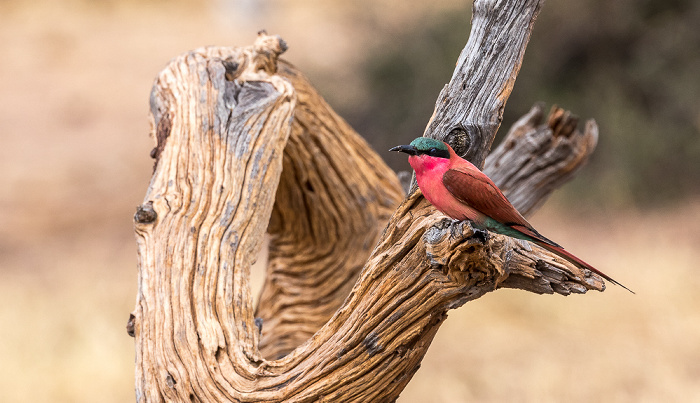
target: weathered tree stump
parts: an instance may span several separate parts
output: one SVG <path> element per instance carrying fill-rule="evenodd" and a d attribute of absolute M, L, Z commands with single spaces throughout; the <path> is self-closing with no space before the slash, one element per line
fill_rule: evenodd
<path fill-rule="evenodd" d="M 602 279 L 526 242 L 473 230 L 468 223 L 451 221 L 435 210 L 415 188 L 404 200 L 396 175 L 320 97 L 297 70 L 277 58 L 287 47 L 281 39 L 261 33 L 253 46 L 245 48 L 201 48 L 174 59 L 157 78 L 151 98 L 156 163 L 149 190 L 135 217 L 139 263 L 139 291 L 129 330 L 136 340 L 136 392 L 138 401 L 394 401 L 412 377 L 447 311 L 500 287 L 520 288 L 539 293 L 567 293 L 603 289 Z M 476 1 L 471 34 L 452 79 L 440 96 L 425 135 L 445 139 L 476 165 L 482 165 L 501 121 L 503 108 L 511 90 L 541 1 Z M 542 111 L 536 107 L 516 125 L 485 168 L 522 211 L 531 211 L 588 158 L 598 134 L 593 123 L 581 134 L 568 114 L 555 108 L 546 125 L 540 125 Z M 267 276 L 257 311 L 250 292 L 249 271 L 260 250 L 266 230 L 271 236 Z M 522 151 L 535 158 L 521 160 Z"/>

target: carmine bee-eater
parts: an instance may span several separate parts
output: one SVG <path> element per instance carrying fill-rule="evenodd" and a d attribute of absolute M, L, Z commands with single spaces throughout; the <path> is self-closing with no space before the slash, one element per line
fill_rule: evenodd
<path fill-rule="evenodd" d="M 426 199 L 441 212 L 456 220 L 469 220 L 477 228 L 532 242 L 560 256 L 576 265 L 596 273 L 605 279 L 626 289 L 632 291 L 618 282 L 567 251 L 562 247 L 538 233 L 507 199 L 491 179 L 470 162 L 458 156 L 448 144 L 434 139 L 418 137 L 409 144 L 393 147 L 388 151 L 397 151 L 409 154 L 409 162 L 415 172 L 418 185 Z"/>

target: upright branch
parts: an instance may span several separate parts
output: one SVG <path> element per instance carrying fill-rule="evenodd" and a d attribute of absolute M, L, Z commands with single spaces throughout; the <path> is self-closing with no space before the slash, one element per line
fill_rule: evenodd
<path fill-rule="evenodd" d="M 447 311 L 500 287 L 521 288 L 536 292 L 565 294 L 603 288 L 602 279 L 528 243 L 473 230 L 467 222 L 455 222 L 442 216 L 415 189 L 404 201 L 395 175 L 315 92 L 299 72 L 277 58 L 287 47 L 281 39 L 261 33 L 253 46 L 242 48 L 201 48 L 174 59 L 158 77 L 151 98 L 156 165 L 146 197 L 135 216 L 139 263 L 139 291 L 129 330 L 136 340 L 136 392 L 138 401 L 357 401 L 393 401 L 410 381 Z M 492 1 L 476 0 L 471 33 L 453 77 L 440 96 L 426 134 L 449 141 L 462 154 L 481 166 L 500 123 L 503 107 L 511 91 L 540 2 L 526 0 Z M 505 151 L 489 165 L 511 172 L 498 181 L 510 195 L 524 194 L 514 204 L 530 211 L 548 195 L 547 191 L 532 195 L 532 181 L 517 172 L 542 172 L 536 157 L 523 161 Z M 531 152 L 542 158 L 565 157 L 536 182 L 551 184 L 550 175 L 564 177 L 585 161 L 593 146 L 556 149 L 556 141 L 545 141 Z M 270 232 L 270 261 L 260 303 L 254 313 L 248 273 L 260 250 L 265 232 Z M 557 122 L 542 132 L 544 138 L 565 132 Z M 531 136 L 514 136 L 512 149 L 521 147 Z M 520 121 L 538 127 L 539 122 L 532 118 Z M 518 170 L 506 169 L 518 160 Z"/>
<path fill-rule="evenodd" d="M 542 4 L 542 0 L 526 0 L 508 1 L 489 0 L 473 2 L 472 29 L 467 43 L 460 55 L 454 72 L 450 81 L 439 94 L 434 113 L 425 131 L 425 136 L 442 140 L 450 144 L 457 154 L 468 160 L 478 167 L 482 167 L 502 120 L 505 105 L 514 85 L 534 23 Z"/>

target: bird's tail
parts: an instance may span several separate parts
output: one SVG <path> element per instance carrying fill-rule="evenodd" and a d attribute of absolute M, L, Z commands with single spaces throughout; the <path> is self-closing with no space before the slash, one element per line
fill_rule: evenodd
<path fill-rule="evenodd" d="M 587 269 L 599 275 L 608 281 L 621 287 L 634 294 L 636 294 L 632 290 L 605 274 L 595 268 L 589 264 L 570 253 L 563 248 L 555 244 L 555 245 L 546 242 L 535 238 L 534 242 L 540 246 L 583 268 Z"/>

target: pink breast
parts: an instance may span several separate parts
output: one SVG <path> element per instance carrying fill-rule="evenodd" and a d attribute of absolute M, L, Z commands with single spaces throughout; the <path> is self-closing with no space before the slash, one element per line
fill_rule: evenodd
<path fill-rule="evenodd" d="M 462 220 L 470 218 L 469 209 L 456 199 L 445 187 L 442 182 L 442 178 L 444 174 L 449 168 L 450 163 L 449 159 L 433 157 L 425 155 L 409 156 L 409 162 L 415 171 L 418 184 L 424 196 L 428 201 L 440 211 L 450 217 L 455 219 Z"/>

